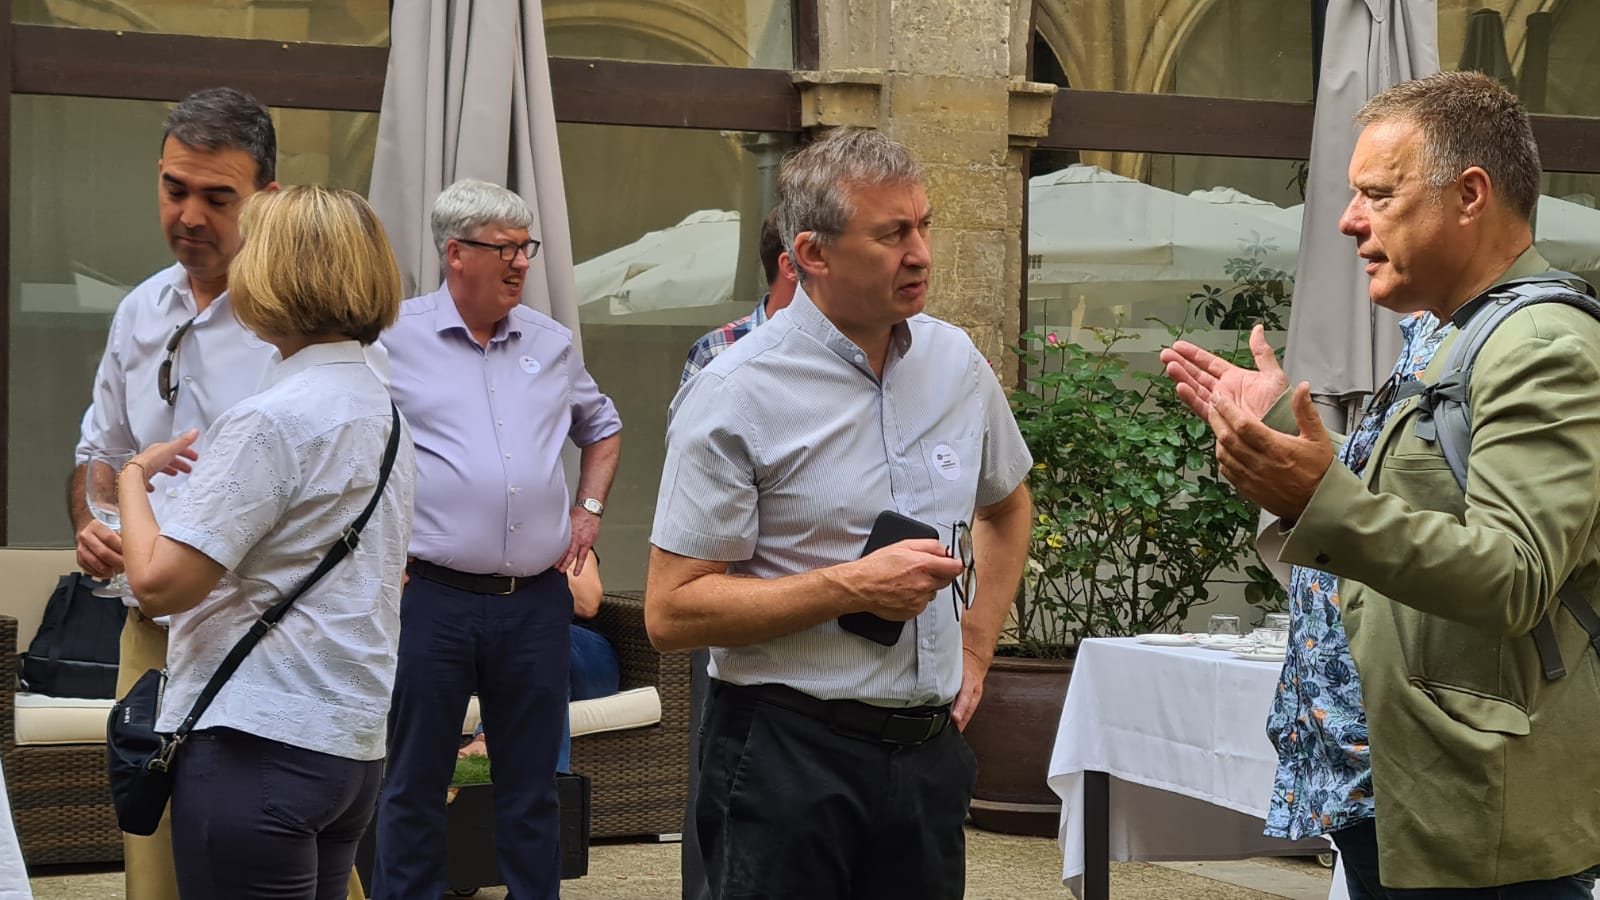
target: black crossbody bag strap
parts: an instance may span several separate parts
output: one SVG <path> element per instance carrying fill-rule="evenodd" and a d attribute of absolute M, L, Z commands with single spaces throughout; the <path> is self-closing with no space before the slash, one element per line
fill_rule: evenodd
<path fill-rule="evenodd" d="M 295 591 L 266 610 L 229 652 L 198 697 L 193 707 L 173 735 L 173 744 L 181 742 L 191 730 L 226 682 L 258 643 L 284 616 L 297 599 L 345 558 L 359 544 L 359 535 L 379 503 L 397 453 L 401 428 L 398 410 L 391 402 L 392 427 L 381 465 L 376 490 L 364 510 L 346 529 L 317 567 Z"/>

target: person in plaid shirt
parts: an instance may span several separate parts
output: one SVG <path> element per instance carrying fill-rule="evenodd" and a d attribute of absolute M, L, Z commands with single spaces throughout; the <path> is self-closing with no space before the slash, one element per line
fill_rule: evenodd
<path fill-rule="evenodd" d="M 737 319 L 709 332 L 696 341 L 688 354 L 680 380 L 680 387 L 707 365 L 721 352 L 762 324 L 771 316 L 788 306 L 794 295 L 797 283 L 797 275 L 788 255 L 783 249 L 776 225 L 774 211 L 764 221 L 760 237 L 759 253 L 770 290 L 750 315 Z"/>

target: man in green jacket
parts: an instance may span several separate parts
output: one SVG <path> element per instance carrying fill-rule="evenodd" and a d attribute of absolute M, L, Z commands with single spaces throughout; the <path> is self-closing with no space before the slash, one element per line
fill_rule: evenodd
<path fill-rule="evenodd" d="M 1522 309 L 1504 321 L 1480 351 L 1471 383 L 1470 477 L 1464 495 L 1436 443 L 1418 436 L 1418 397 L 1400 400 L 1377 437 L 1361 478 L 1334 460 L 1334 448 L 1303 383 L 1292 390 L 1258 334 L 1255 371 L 1236 367 L 1182 341 L 1162 354 L 1180 396 L 1215 431 L 1220 471 L 1245 495 L 1281 519 L 1286 539 L 1279 559 L 1339 576 L 1339 601 L 1360 677 L 1369 726 L 1376 820 L 1334 832 L 1354 900 L 1416 898 L 1589 899 L 1600 859 L 1600 662 L 1581 626 L 1560 605 L 1556 592 L 1570 580 L 1593 600 L 1600 577 L 1600 323 L 1581 310 L 1552 302 Z M 1364 126 L 1349 168 L 1354 195 L 1340 222 L 1365 264 L 1372 302 L 1402 314 L 1427 313 L 1448 329 L 1464 324 L 1499 284 L 1550 269 L 1533 248 L 1530 218 L 1538 198 L 1540 166 L 1526 112 L 1499 84 L 1477 73 L 1448 73 L 1398 85 L 1374 97 L 1356 118 Z M 1529 631 L 1551 616 L 1568 675 L 1546 681 Z M 1453 333 L 1420 377 L 1427 384 L 1439 379 Z"/>

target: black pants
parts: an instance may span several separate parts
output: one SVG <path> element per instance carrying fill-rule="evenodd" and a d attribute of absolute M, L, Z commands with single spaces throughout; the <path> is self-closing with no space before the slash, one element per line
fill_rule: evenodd
<path fill-rule="evenodd" d="M 965 841 L 963 826 L 976 773 L 975 759 L 957 729 L 951 726 L 921 745 L 894 745 L 832 731 L 826 724 L 789 709 L 747 700 L 714 684 L 701 760 L 697 823 L 711 895 L 719 900 L 828 900 L 832 898 L 905 898 L 958 900 L 964 895 Z"/>
<path fill-rule="evenodd" d="M 180 752 L 172 796 L 172 841 L 181 900 L 337 900 L 346 897 L 356 848 L 371 819 L 382 774 L 382 761 L 357 761 L 294 747 L 227 728 L 193 733 Z"/>
<path fill-rule="evenodd" d="M 462 723 L 473 690 L 478 692 L 494 787 L 494 841 L 502 877 L 515 900 L 551 900 L 559 896 L 560 865 L 555 770 L 568 707 L 571 597 L 565 574 L 550 569 L 508 596 L 476 594 L 413 576 L 403 594 L 397 671 L 389 718 L 389 760 L 379 806 L 372 897 L 376 900 L 432 900 L 446 891 L 446 793 L 454 772 Z"/>
<path fill-rule="evenodd" d="M 1370 819 L 1331 834 L 1343 860 L 1350 900 L 1590 900 L 1599 866 L 1574 875 L 1545 881 L 1525 882 L 1495 887 L 1472 888 L 1390 889 L 1382 886 L 1379 873 L 1378 850 L 1375 822 Z"/>
<path fill-rule="evenodd" d="M 703 852 L 699 842 L 696 812 L 700 774 L 701 748 L 709 699 L 711 679 L 707 670 L 710 655 L 708 649 L 697 649 L 691 654 L 690 749 L 689 778 L 681 847 L 681 883 L 683 900 L 710 900 L 711 896 L 703 862 Z"/>

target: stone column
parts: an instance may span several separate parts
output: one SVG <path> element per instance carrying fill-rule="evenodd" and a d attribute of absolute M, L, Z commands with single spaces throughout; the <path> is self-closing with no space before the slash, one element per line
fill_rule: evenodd
<path fill-rule="evenodd" d="M 1023 77 L 1030 4 L 1024 0 L 825 0 L 821 5 L 819 71 L 795 73 L 803 94 L 802 115 L 808 129 L 852 124 L 879 128 L 908 145 L 925 168 L 934 218 L 929 313 L 964 327 L 1005 378 L 1014 375 L 1004 348 L 1018 340 L 1021 304 L 1022 153 L 1047 131 L 1053 86 L 1028 83 Z"/>

